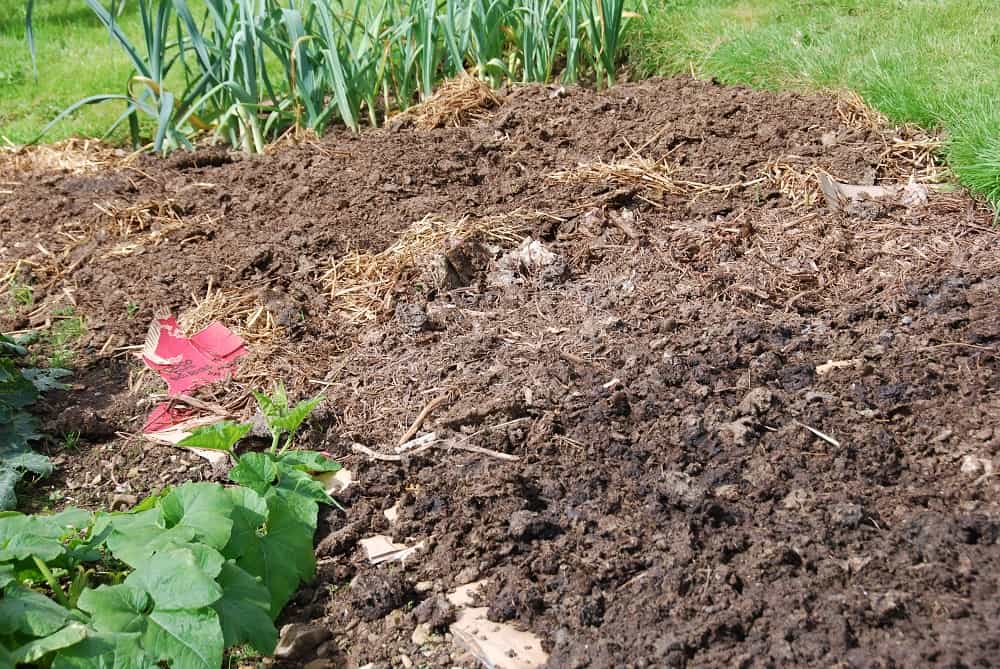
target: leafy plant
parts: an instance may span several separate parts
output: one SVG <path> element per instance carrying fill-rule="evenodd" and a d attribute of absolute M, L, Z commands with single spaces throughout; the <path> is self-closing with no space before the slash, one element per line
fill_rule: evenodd
<path fill-rule="evenodd" d="M 12 280 L 9 285 L 9 293 L 12 300 L 18 307 L 26 307 L 31 308 L 34 304 L 34 295 L 32 286 L 30 284 L 22 283 L 16 280 Z"/>
<path fill-rule="evenodd" d="M 405 109 L 418 98 L 427 100 L 442 77 L 458 75 L 469 69 L 495 87 L 507 81 L 551 81 L 561 63 L 563 81 L 576 81 L 588 63 L 599 81 L 613 84 L 626 23 L 625 0 L 203 0 L 137 0 L 142 34 L 134 41 L 117 25 L 115 0 L 109 8 L 99 0 L 84 0 L 127 56 L 134 69 L 122 92 L 87 96 L 60 114 L 53 124 L 86 104 L 124 102 L 124 110 L 115 125 L 128 121 L 134 144 L 141 144 L 139 115 L 148 116 L 155 126 L 150 147 L 158 153 L 191 146 L 190 136 L 203 132 L 250 152 L 258 152 L 290 127 L 306 127 L 320 133 L 337 119 L 356 132 L 365 118 L 374 127 L 396 110 Z"/>
<path fill-rule="evenodd" d="M 0 334 L 0 511 L 14 508 L 16 504 L 15 486 L 27 472 L 43 477 L 51 472 L 51 465 L 46 457 L 32 450 L 30 443 L 42 439 L 36 419 L 26 410 L 38 399 L 40 393 L 51 389 L 65 387 L 57 380 L 70 373 L 61 369 L 50 369 L 24 368 L 18 361 L 28 354 L 22 343 Z"/>
<path fill-rule="evenodd" d="M 616 71 L 622 46 L 627 17 L 624 11 L 625 0 L 583 0 L 584 13 L 586 17 L 585 28 L 592 49 L 591 58 L 599 79 L 606 79 L 608 86 L 615 85 Z"/>
<path fill-rule="evenodd" d="M 275 386 L 272 397 L 258 392 L 254 394 L 272 436 L 271 453 L 277 453 L 281 437 L 285 435 L 285 441 L 281 451 L 283 452 L 289 448 L 295 433 L 307 417 L 322 400 L 322 396 L 304 400 L 290 408 L 285 388 L 279 381 Z"/>
<path fill-rule="evenodd" d="M 291 451 L 282 455 L 250 453 L 240 457 L 229 478 L 244 485 L 226 487 L 216 483 L 187 483 L 144 501 L 127 513 L 95 513 L 69 509 L 58 514 L 29 516 L 10 512 L 0 517 L 0 659 L 8 664 L 37 662 L 55 669 L 170 666 L 197 669 L 220 668 L 226 648 L 248 645 L 263 654 L 272 654 L 278 638 L 274 620 L 300 584 L 314 576 L 313 537 L 317 526 L 318 504 L 334 502 L 309 473 L 339 469 L 339 464 L 318 453 Z M 235 433 L 230 430 L 217 430 L 227 440 Z"/>
<path fill-rule="evenodd" d="M 83 318 L 77 314 L 72 307 L 59 309 L 54 312 L 55 319 L 50 330 L 43 338 L 51 348 L 49 363 L 50 368 L 62 368 L 71 367 L 76 354 L 73 345 L 83 336 L 84 330 Z"/>

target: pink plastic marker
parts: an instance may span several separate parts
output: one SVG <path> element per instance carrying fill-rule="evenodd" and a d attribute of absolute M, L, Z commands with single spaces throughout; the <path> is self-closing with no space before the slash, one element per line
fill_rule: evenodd
<path fill-rule="evenodd" d="M 167 383 L 169 395 L 183 394 L 195 388 L 228 378 L 235 361 L 247 353 L 244 341 L 237 335 L 217 321 L 190 337 L 185 336 L 173 316 L 154 320 L 150 327 L 142 357 L 147 366 L 157 371 Z"/>

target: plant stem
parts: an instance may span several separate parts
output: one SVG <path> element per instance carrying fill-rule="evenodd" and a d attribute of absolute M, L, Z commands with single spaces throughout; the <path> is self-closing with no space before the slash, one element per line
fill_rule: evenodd
<path fill-rule="evenodd" d="M 31 556 L 37 568 L 45 579 L 57 600 L 65 607 L 70 608 L 69 602 L 65 594 L 49 568 L 41 559 L 34 555 Z"/>

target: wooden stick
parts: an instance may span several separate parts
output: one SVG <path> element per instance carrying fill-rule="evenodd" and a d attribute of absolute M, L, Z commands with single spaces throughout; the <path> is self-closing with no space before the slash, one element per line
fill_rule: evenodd
<path fill-rule="evenodd" d="M 814 428 L 804 424 L 794 419 L 794 423 L 814 434 L 814 435 L 836 447 L 840 447 L 841 445 L 839 441 L 832 437 Z"/>
<path fill-rule="evenodd" d="M 352 444 L 352 451 L 363 454 L 375 460 L 390 462 L 400 462 L 409 457 L 425 451 L 437 445 L 437 442 L 432 442 L 405 454 L 388 454 L 375 451 L 361 444 L 356 443 Z"/>
<path fill-rule="evenodd" d="M 448 399 L 448 395 L 446 394 L 438 397 L 427 404 L 421 411 L 413 423 L 400 439 L 397 445 L 401 446 L 405 444 L 413 438 L 419 430 L 423 423 L 432 411 Z"/>
<path fill-rule="evenodd" d="M 444 445 L 448 448 L 454 448 L 480 454 L 508 461 L 520 461 L 520 457 L 485 448 L 463 443 L 448 443 Z"/>

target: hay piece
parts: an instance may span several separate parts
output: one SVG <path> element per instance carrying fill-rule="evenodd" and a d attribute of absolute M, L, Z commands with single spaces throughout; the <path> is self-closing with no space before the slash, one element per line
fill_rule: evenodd
<path fill-rule="evenodd" d="M 725 184 L 715 184 L 675 178 L 679 168 L 664 161 L 659 162 L 638 156 L 634 156 L 624 160 L 608 163 L 601 161 L 580 164 L 574 169 L 557 171 L 549 174 L 548 178 L 561 183 L 595 183 L 600 184 L 611 183 L 623 187 L 629 187 L 655 191 L 664 194 L 683 195 L 696 197 L 708 193 L 723 193 L 728 195 L 735 189 L 763 182 L 763 178 L 750 181 Z"/>
<path fill-rule="evenodd" d="M 869 106 L 857 92 L 849 90 L 833 90 L 828 92 L 835 98 L 835 108 L 838 115 L 846 126 L 858 130 L 881 131 L 892 127 L 887 117 L 877 110 Z"/>
<path fill-rule="evenodd" d="M 949 179 L 950 174 L 938 156 L 943 144 L 939 137 L 914 124 L 895 125 L 883 114 L 868 105 L 860 95 L 852 91 L 831 91 L 836 103 L 836 110 L 843 123 L 850 128 L 878 134 L 884 146 L 878 161 L 878 169 L 882 178 L 900 181 L 912 178 L 923 183 L 940 183 Z"/>
<path fill-rule="evenodd" d="M 481 119 L 487 116 L 487 112 L 501 105 L 504 99 L 489 87 L 486 83 L 470 75 L 466 74 L 443 82 L 429 99 L 408 109 L 395 117 L 397 121 L 411 120 L 418 129 L 430 129 L 446 127 L 459 127 Z"/>
<path fill-rule="evenodd" d="M 480 219 L 464 218 L 451 221 L 429 216 L 410 225 L 392 246 L 378 253 L 362 253 L 351 251 L 334 260 L 331 267 L 323 277 L 335 309 L 352 322 L 375 320 L 391 301 L 393 287 L 410 272 L 428 267 L 433 257 L 442 252 L 444 243 L 451 240 L 458 242 L 479 235 L 485 240 L 509 246 L 519 243 L 528 228 L 528 222 L 546 216 L 540 213 L 514 212 Z"/>
<path fill-rule="evenodd" d="M 775 159 L 768 162 L 764 167 L 761 173 L 774 188 L 791 201 L 793 209 L 814 206 L 819 200 L 821 192 L 817 178 L 822 171 L 813 165 L 804 170 L 791 162 L 781 159 Z"/>
<path fill-rule="evenodd" d="M 40 145 L 14 145 L 8 141 L 6 146 L 0 147 L 0 173 L 10 174 L 34 172 L 57 172 L 76 175 L 96 172 L 125 165 L 133 161 L 138 153 L 129 154 L 124 150 L 94 139 L 84 139 L 72 138 L 55 143 Z"/>
<path fill-rule="evenodd" d="M 121 204 L 114 202 L 107 202 L 102 204 L 94 203 L 95 207 L 110 220 L 114 227 L 113 232 L 123 239 L 135 233 L 150 231 L 150 241 L 157 243 L 170 231 L 184 226 L 179 205 L 172 199 L 146 201 L 130 204 Z"/>

